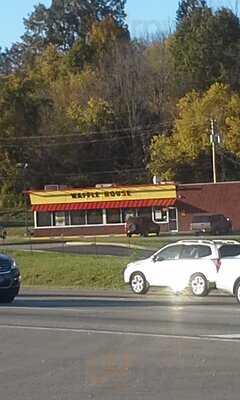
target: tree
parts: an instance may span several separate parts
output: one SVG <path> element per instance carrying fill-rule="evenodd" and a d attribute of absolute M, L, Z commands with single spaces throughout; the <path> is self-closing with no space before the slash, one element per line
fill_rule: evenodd
<path fill-rule="evenodd" d="M 176 18 L 177 24 L 181 23 L 184 19 L 192 16 L 193 12 L 197 11 L 195 10 L 200 10 L 208 7 L 207 6 L 206 0 L 181 0 L 179 3 L 176 15 Z"/>
<path fill-rule="evenodd" d="M 29 18 L 24 20 L 26 31 L 22 38 L 24 43 L 29 47 L 41 50 L 51 43 L 63 51 L 71 49 L 76 40 L 81 39 L 86 40 L 93 23 L 103 21 L 106 17 L 111 16 L 115 22 L 120 27 L 126 27 L 125 20 L 126 15 L 124 9 L 126 0 L 52 0 L 52 5 L 48 8 L 41 4 L 35 7 L 34 11 Z"/>
<path fill-rule="evenodd" d="M 179 84 L 182 88 L 180 93 L 183 94 L 193 89 L 204 90 L 214 83 L 218 81 L 229 84 L 235 89 L 239 89 L 239 76 L 240 28 L 239 19 L 231 10 L 223 8 L 218 10 L 214 13 L 209 7 L 197 8 L 186 17 L 178 23 L 176 31 L 170 40 L 170 47 L 174 61 Z"/>
<path fill-rule="evenodd" d="M 72 48 L 68 52 L 65 59 L 66 63 L 75 73 L 77 69 L 81 71 L 85 65 L 89 64 L 97 66 L 106 58 L 111 58 L 111 54 L 114 52 L 116 47 L 121 44 L 128 43 L 130 39 L 128 30 L 124 27 L 118 26 L 112 16 L 108 16 L 100 22 L 94 22 L 89 32 L 87 41 L 79 39 L 74 43 Z"/>
<path fill-rule="evenodd" d="M 161 135 L 154 138 L 151 145 L 151 160 L 150 167 L 153 174 L 160 176 L 165 179 L 174 179 L 182 181 L 196 181 L 200 179 L 203 181 L 211 181 L 210 123 L 213 118 L 221 137 L 221 146 L 218 148 L 223 156 L 226 150 L 234 162 L 235 157 L 240 157 L 239 142 L 240 144 L 240 134 L 238 128 L 240 121 L 240 96 L 232 91 L 228 86 L 220 84 L 214 84 L 203 94 L 193 91 L 180 100 L 178 104 L 178 115 L 175 121 L 175 127 L 171 135 L 165 136 Z M 226 171 L 226 175 L 231 174 L 231 171 Z"/>

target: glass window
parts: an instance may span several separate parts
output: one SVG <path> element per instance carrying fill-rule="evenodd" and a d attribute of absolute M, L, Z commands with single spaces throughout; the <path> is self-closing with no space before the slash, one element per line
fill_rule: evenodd
<path fill-rule="evenodd" d="M 197 247 L 198 253 L 198 257 L 200 258 L 208 256 L 212 254 L 211 248 L 208 246 L 198 245 Z"/>
<path fill-rule="evenodd" d="M 44 227 L 51 226 L 51 212 L 37 212 L 37 226 L 40 227 Z"/>
<path fill-rule="evenodd" d="M 182 250 L 181 257 L 182 258 L 199 258 L 206 257 L 212 254 L 211 249 L 209 246 L 205 245 L 184 245 Z"/>
<path fill-rule="evenodd" d="M 168 222 L 168 210 L 165 208 L 154 208 L 154 221 L 157 222 Z"/>
<path fill-rule="evenodd" d="M 198 254 L 196 247 L 197 246 L 183 246 L 182 252 L 181 254 L 181 258 L 197 258 Z"/>
<path fill-rule="evenodd" d="M 106 209 L 106 214 L 107 222 L 108 224 L 121 223 L 121 216 L 120 209 Z"/>
<path fill-rule="evenodd" d="M 240 245 L 236 244 L 229 245 L 228 243 L 228 245 L 224 245 L 220 247 L 219 252 L 221 258 L 228 257 L 233 257 L 240 256 Z"/>
<path fill-rule="evenodd" d="M 205 214 L 201 215 L 194 215 L 192 218 L 192 222 L 201 223 L 210 222 L 211 218 L 212 217 L 208 215 L 204 215 Z"/>
<path fill-rule="evenodd" d="M 170 246 L 162 250 L 161 250 L 156 254 L 155 258 L 156 262 L 158 260 L 165 260 L 178 259 L 180 256 L 182 248 L 182 245 L 172 245 L 174 246 Z"/>
<path fill-rule="evenodd" d="M 103 214 L 102 210 L 88 210 L 87 213 L 87 224 L 103 224 Z"/>
<path fill-rule="evenodd" d="M 86 221 L 85 220 L 85 211 L 71 211 L 70 214 L 71 221 L 71 225 L 85 225 Z"/>
<path fill-rule="evenodd" d="M 194 258 L 198 258 L 198 253 L 197 246 L 193 245 L 184 245 L 182 250 L 181 257 L 181 258 L 186 259 L 186 258 L 190 259 Z"/>
<path fill-rule="evenodd" d="M 69 214 L 64 212 L 55 212 L 54 215 L 54 225 L 57 226 L 64 226 L 69 225 Z"/>

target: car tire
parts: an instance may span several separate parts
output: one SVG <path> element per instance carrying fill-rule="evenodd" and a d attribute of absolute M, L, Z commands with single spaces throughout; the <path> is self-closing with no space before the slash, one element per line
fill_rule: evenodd
<path fill-rule="evenodd" d="M 11 294 L 4 294 L 6 295 L 1 295 L 0 298 L 0 305 L 1 303 L 5 304 L 8 303 L 12 303 L 15 298 L 15 295 Z"/>
<path fill-rule="evenodd" d="M 130 284 L 132 291 L 136 294 L 146 294 L 149 289 L 149 285 L 144 275 L 140 272 L 134 272 L 131 276 L 130 280 Z"/>
<path fill-rule="evenodd" d="M 196 273 L 192 275 L 190 281 L 190 287 L 192 294 L 193 295 L 197 297 L 204 297 L 208 295 L 209 291 L 209 284 L 205 276 L 201 273 Z"/>
<path fill-rule="evenodd" d="M 235 289 L 234 294 L 236 299 L 239 304 L 240 304 L 240 281 L 238 281 L 238 282 Z"/>

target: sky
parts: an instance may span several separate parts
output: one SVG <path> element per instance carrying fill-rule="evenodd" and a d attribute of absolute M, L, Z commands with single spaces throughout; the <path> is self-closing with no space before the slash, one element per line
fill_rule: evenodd
<path fill-rule="evenodd" d="M 127 0 L 126 10 L 128 15 L 128 20 L 127 20 L 132 36 L 139 36 L 144 35 L 147 33 L 162 32 L 168 32 L 174 28 L 175 18 L 179 0 Z M 23 18 L 28 16 L 33 10 L 35 5 L 39 4 L 39 0 L 1 0 L 0 27 L 0 46 L 3 50 L 6 47 L 10 47 L 12 43 L 19 41 L 20 37 L 24 32 Z M 239 2 L 239 12 L 240 10 L 240 0 L 208 0 L 208 6 L 215 7 L 227 6 L 235 11 L 236 7 Z M 40 2 L 49 7 L 51 3 L 51 0 L 42 0 Z"/>

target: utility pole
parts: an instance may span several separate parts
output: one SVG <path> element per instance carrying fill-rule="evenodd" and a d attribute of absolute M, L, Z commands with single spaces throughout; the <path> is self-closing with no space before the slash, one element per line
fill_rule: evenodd
<path fill-rule="evenodd" d="M 214 122 L 212 118 L 211 120 L 211 127 L 210 142 L 212 145 L 212 162 L 213 180 L 214 184 L 217 183 L 216 170 L 216 144 L 219 144 L 220 142 L 220 138 L 218 133 L 215 133 L 214 126 Z"/>

